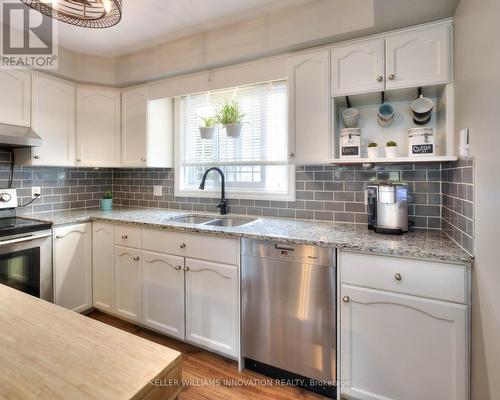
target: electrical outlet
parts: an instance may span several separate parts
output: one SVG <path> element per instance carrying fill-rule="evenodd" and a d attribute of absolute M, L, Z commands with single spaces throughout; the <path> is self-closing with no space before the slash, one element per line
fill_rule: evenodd
<path fill-rule="evenodd" d="M 153 192 L 154 196 L 162 196 L 162 186 L 160 185 L 156 185 L 154 186 L 154 190 Z"/>
<path fill-rule="evenodd" d="M 33 186 L 31 189 L 31 193 L 32 197 L 36 197 L 36 196 L 41 194 L 41 187 L 37 186 Z"/>

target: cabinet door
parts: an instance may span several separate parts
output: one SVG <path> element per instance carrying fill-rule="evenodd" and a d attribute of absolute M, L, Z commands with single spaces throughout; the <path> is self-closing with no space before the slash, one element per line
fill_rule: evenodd
<path fill-rule="evenodd" d="M 75 88 L 73 84 L 57 79 L 35 73 L 33 77 L 33 128 L 37 134 L 41 136 L 43 140 L 42 146 L 33 148 L 33 165 L 70 166 L 75 165 Z"/>
<path fill-rule="evenodd" d="M 342 387 L 342 393 L 362 400 L 416 400 L 421 399 L 464 400 L 468 398 L 467 347 L 467 306 L 345 285 L 341 289 L 341 366 L 341 380 L 350 382 L 350 386 Z"/>
<path fill-rule="evenodd" d="M 185 338 L 184 333 L 184 258 L 176 256 L 162 254 L 144 251 L 142 254 L 142 308 L 143 316 L 142 320 L 143 324 L 183 340 Z"/>
<path fill-rule="evenodd" d="M 125 318 L 133 321 L 140 322 L 141 318 L 141 252 L 135 249 L 117 246 L 114 247 L 115 258 L 114 268 L 115 284 L 115 312 L 119 315 Z"/>
<path fill-rule="evenodd" d="M 226 355 L 236 357 L 238 353 L 239 322 L 238 299 L 238 280 L 237 267 L 228 265 L 212 263 L 193 259 L 186 259 L 186 293 L 186 340 L 198 344 Z"/>
<path fill-rule="evenodd" d="M 1 90 L 0 103 L 0 123 L 25 126 L 27 127 L 31 126 L 31 73 L 27 71 L 5 70 L 0 70 L 0 86 Z"/>
<path fill-rule="evenodd" d="M 375 39 L 334 47 L 331 52 L 332 68 L 332 96 L 348 95 L 362 93 L 384 90 L 384 39 Z"/>
<path fill-rule="evenodd" d="M 429 29 L 407 32 L 389 36 L 386 40 L 386 55 L 387 89 L 392 89 L 404 87 L 412 87 L 443 83 L 448 83 L 450 79 L 451 53 L 450 34 L 448 26 Z"/>
<path fill-rule="evenodd" d="M 317 163 L 323 163 L 332 158 L 331 108 L 330 91 L 329 50 L 323 50 L 292 57 L 289 62 L 289 125 L 290 138 L 289 151 L 290 161 L 298 164 Z"/>
<path fill-rule="evenodd" d="M 114 295 L 113 284 L 114 280 L 113 271 L 113 265 L 114 261 L 113 252 L 113 225 L 104 223 L 95 222 L 93 225 L 93 304 L 95 308 L 112 313 L 114 309 Z"/>
<path fill-rule="evenodd" d="M 121 154 L 121 100 L 120 91 L 109 88 L 101 88 L 82 86 L 78 86 L 77 92 L 77 166 L 92 166 L 103 167 L 120 166 Z"/>
<path fill-rule="evenodd" d="M 54 231 L 54 247 L 53 256 L 55 303 L 61 306 L 77 312 L 81 312 L 92 308 L 92 264 L 91 233 L 90 224 L 86 223 L 57 228 Z"/>
<path fill-rule="evenodd" d="M 137 166 L 146 166 L 147 156 L 148 120 L 148 87 L 141 87 L 122 92 L 122 162 L 123 166 L 137 167 Z"/>

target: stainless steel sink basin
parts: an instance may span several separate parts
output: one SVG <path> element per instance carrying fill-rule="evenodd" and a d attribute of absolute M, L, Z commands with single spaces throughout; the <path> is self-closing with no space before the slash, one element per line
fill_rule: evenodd
<path fill-rule="evenodd" d="M 171 220 L 175 222 L 176 222 L 192 224 L 204 224 L 210 221 L 214 221 L 214 217 L 191 216 L 181 216 L 183 217 L 178 217 Z"/>
<path fill-rule="evenodd" d="M 206 223 L 204 224 L 207 225 L 225 227 L 232 227 L 241 226 L 252 222 L 256 220 L 252 219 L 248 219 L 232 218 L 222 218 L 220 219 L 216 219 Z"/>

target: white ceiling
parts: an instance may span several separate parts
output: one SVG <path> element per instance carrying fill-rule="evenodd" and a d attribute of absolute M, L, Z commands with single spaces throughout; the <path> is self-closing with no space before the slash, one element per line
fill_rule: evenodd
<path fill-rule="evenodd" d="M 116 26 L 102 30 L 81 28 L 58 22 L 59 35 L 59 45 L 75 52 L 108 57 L 115 57 L 134 52 L 183 37 L 253 18 L 309 2 L 315 0 L 123 0 L 123 16 L 121 22 Z"/>

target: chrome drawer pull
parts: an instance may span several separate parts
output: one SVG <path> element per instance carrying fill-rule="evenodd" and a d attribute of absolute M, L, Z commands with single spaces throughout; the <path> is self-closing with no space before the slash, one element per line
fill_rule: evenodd
<path fill-rule="evenodd" d="M 343 300 L 344 303 L 348 303 L 350 300 L 349 296 L 344 296 L 342 300 Z"/>
<path fill-rule="evenodd" d="M 402 277 L 400 273 L 396 273 L 395 276 L 394 276 L 397 281 L 401 281 L 402 279 Z"/>
<path fill-rule="evenodd" d="M 186 248 L 186 244 L 185 243 L 181 243 L 180 246 L 181 250 L 182 249 Z"/>
<path fill-rule="evenodd" d="M 184 271 L 189 271 L 189 267 L 187 266 L 185 266 L 184 269 Z"/>
<path fill-rule="evenodd" d="M 129 237 L 126 235 L 122 235 L 121 237 L 122 239 L 126 239 Z"/>
<path fill-rule="evenodd" d="M 136 261 L 139 261 L 141 259 L 137 256 L 132 258 L 134 259 L 132 260 Z"/>
<path fill-rule="evenodd" d="M 178 264 L 175 268 L 175 270 L 179 271 L 180 270 L 183 268 L 179 265 Z"/>

